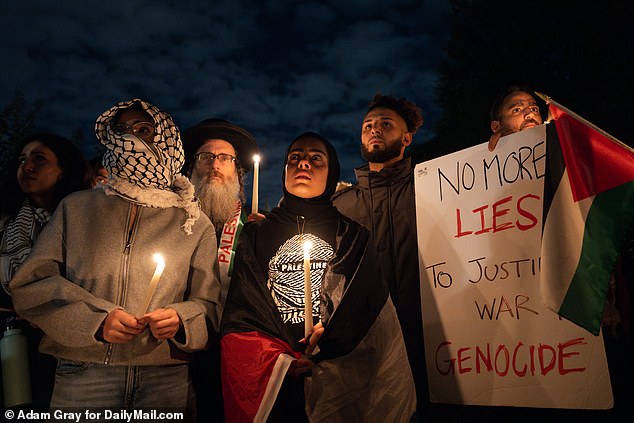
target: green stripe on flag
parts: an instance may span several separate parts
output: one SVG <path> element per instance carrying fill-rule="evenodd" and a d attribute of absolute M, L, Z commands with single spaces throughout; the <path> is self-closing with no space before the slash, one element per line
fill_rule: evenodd
<path fill-rule="evenodd" d="M 599 333 L 610 277 L 620 249 L 634 216 L 634 182 L 629 182 L 599 194 L 595 197 L 586 219 L 581 257 L 571 283 L 559 311 L 559 314 L 587 329 L 595 335 Z"/>

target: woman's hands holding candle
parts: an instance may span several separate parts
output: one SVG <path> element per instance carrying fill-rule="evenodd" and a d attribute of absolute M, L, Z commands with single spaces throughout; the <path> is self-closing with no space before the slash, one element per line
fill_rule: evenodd
<path fill-rule="evenodd" d="M 170 308 L 160 308 L 145 314 L 142 318 L 138 319 L 122 309 L 116 309 L 109 313 L 105 320 L 99 337 L 108 342 L 113 343 L 124 343 L 128 342 L 143 331 L 148 325 L 152 334 L 156 339 L 161 340 L 173 338 L 177 333 L 182 324 L 180 318 L 175 310 Z"/>
<path fill-rule="evenodd" d="M 102 336 L 105 341 L 112 343 L 127 343 L 144 330 L 145 325 L 141 323 L 132 315 L 121 309 L 115 309 L 109 313 L 104 321 L 102 331 Z"/>
<path fill-rule="evenodd" d="M 314 364 L 312 360 L 309 357 L 315 349 L 324 331 L 322 323 L 318 322 L 313 328 L 312 332 L 308 335 L 308 344 L 305 351 L 306 355 L 298 359 L 292 361 L 287 371 L 288 376 L 299 376 L 310 371 Z M 304 338 L 299 342 L 306 343 L 306 338 Z"/>
<path fill-rule="evenodd" d="M 313 353 L 322 335 L 323 335 L 324 329 L 321 321 L 314 326 L 312 331 L 307 338 L 303 338 L 300 342 L 306 343 L 306 339 L 308 338 L 308 344 L 304 353 L 309 356 Z"/>
<path fill-rule="evenodd" d="M 181 326 L 181 322 L 180 318 L 175 310 L 170 308 L 160 308 L 148 313 L 146 313 L 138 322 L 144 325 L 148 325 L 152 334 L 156 339 L 161 340 L 173 338 L 176 334 Z"/>

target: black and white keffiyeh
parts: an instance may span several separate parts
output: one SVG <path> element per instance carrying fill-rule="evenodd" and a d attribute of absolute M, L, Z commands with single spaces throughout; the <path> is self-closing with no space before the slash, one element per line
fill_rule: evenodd
<path fill-rule="evenodd" d="M 120 102 L 103 113 L 96 119 L 95 132 L 98 139 L 107 149 L 103 157 L 103 163 L 109 174 L 109 181 L 103 187 L 107 195 L 116 195 L 146 206 L 158 208 L 178 207 L 184 209 L 187 214 L 187 219 L 183 226 L 184 232 L 191 234 L 191 228 L 200 215 L 200 209 L 194 197 L 194 187 L 188 179 L 179 173 L 184 163 L 184 153 L 179 131 L 170 115 L 161 111 L 155 106 L 139 99 L 134 99 L 129 101 Z M 155 122 L 155 135 L 153 141 L 149 143 L 132 134 L 118 135 L 113 129 L 113 121 L 117 114 L 136 103 L 140 104 L 143 109 Z"/>
<path fill-rule="evenodd" d="M 43 208 L 33 208 L 30 204 L 29 200 L 25 199 L 21 207 L 18 211 L 14 218 L 9 220 L 2 234 L 0 242 L 0 281 L 3 289 L 9 294 L 8 283 L 19 268 L 24 262 L 30 253 L 35 241 L 44 225 L 48 222 L 51 216 L 49 212 Z"/>

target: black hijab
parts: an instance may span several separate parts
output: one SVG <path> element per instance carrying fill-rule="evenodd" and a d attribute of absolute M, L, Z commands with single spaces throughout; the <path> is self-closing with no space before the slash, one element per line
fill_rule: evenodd
<path fill-rule="evenodd" d="M 332 204 L 331 197 L 335 190 L 339 176 L 339 164 L 335 150 L 331 143 L 319 135 L 312 132 L 305 132 L 293 140 L 286 151 L 285 165 L 282 171 L 282 177 L 283 197 L 278 207 L 273 208 L 267 215 L 266 219 L 246 224 L 244 231 L 246 236 L 250 238 L 257 258 L 263 271 L 268 269 L 269 261 L 281 245 L 294 235 L 305 230 L 318 236 L 334 247 L 336 243 L 336 234 L 339 220 L 342 216 Z M 322 142 L 328 155 L 328 174 L 326 187 L 323 193 L 316 197 L 306 199 L 294 195 L 288 192 L 285 186 L 285 171 L 288 154 L 295 141 L 305 137 L 315 137 Z"/>

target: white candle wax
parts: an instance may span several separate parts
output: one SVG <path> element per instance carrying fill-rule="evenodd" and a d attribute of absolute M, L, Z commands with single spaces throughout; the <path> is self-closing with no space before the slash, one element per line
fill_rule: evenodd
<path fill-rule="evenodd" d="M 148 312 L 149 305 L 153 295 L 156 289 L 158 282 L 161 277 L 165 267 L 165 263 L 163 258 L 161 254 L 156 253 L 153 257 L 154 260 L 157 264 L 155 271 L 146 292 L 142 308 L 139 317 L 143 316 L 144 314 Z"/>
<path fill-rule="evenodd" d="M 260 155 L 254 155 L 253 158 L 254 163 L 253 172 L 253 180 L 252 203 L 252 209 L 251 213 L 254 214 L 258 212 L 258 196 L 259 174 L 259 167 Z"/>
<path fill-rule="evenodd" d="M 309 240 L 303 243 L 304 257 L 304 279 L 305 303 L 304 307 L 305 323 L 305 336 L 312 332 L 313 328 L 313 315 L 312 310 L 313 306 L 312 301 L 312 296 L 310 274 L 311 276 L 310 265 L 310 249 L 312 248 L 312 244 Z"/>

